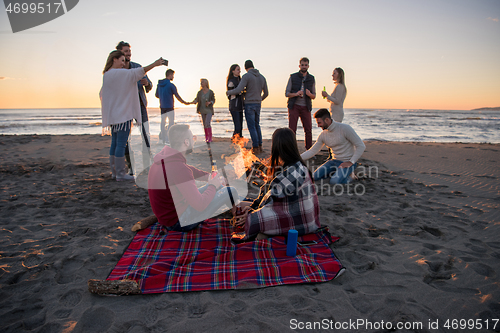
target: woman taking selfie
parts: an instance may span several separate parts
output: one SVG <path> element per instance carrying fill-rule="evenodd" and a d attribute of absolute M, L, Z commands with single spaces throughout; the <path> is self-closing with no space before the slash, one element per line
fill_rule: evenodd
<path fill-rule="evenodd" d="M 121 50 L 114 50 L 109 55 L 103 73 L 103 84 L 100 92 L 102 119 L 103 134 L 111 132 L 111 145 L 109 153 L 109 158 L 112 175 L 117 181 L 128 180 L 132 180 L 135 178 L 127 174 L 125 168 L 125 149 L 132 126 L 132 118 L 140 123 L 141 119 L 141 112 L 139 98 L 137 91 L 137 81 L 141 79 L 150 69 L 163 64 L 164 60 L 160 58 L 148 66 L 128 69 L 123 68 L 125 64 L 125 57 Z"/>

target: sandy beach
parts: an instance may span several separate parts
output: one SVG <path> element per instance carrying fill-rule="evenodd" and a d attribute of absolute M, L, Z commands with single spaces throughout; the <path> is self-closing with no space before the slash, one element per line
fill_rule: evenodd
<path fill-rule="evenodd" d="M 330 246 L 347 270 L 341 277 L 327 283 L 278 286 L 262 289 L 198 292 L 108 297 L 91 294 L 86 287 L 88 279 L 105 279 L 115 265 L 134 236 L 130 228 L 136 222 L 152 214 L 146 190 L 131 182 L 112 181 L 107 162 L 110 138 L 94 135 L 28 136 L 0 136 L 1 163 L 0 308 L 0 332 L 265 332 L 304 331 L 308 324 L 322 323 L 315 331 L 372 332 L 388 331 L 388 321 L 397 332 L 483 332 L 500 331 L 500 170 L 500 144 L 368 142 L 357 171 L 361 179 L 349 187 L 320 187 L 321 220 L 339 240 Z M 228 153 L 229 139 L 214 139 L 214 149 L 219 155 Z M 210 165 L 196 149 L 190 158 L 193 163 Z M 319 165 L 328 157 L 325 149 L 311 164 Z M 271 143 L 268 139 L 263 145 L 269 155 Z M 344 325 L 353 321 L 362 326 Z"/>

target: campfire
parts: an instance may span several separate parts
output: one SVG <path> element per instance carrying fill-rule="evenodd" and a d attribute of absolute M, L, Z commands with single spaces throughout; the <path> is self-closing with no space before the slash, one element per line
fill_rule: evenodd
<path fill-rule="evenodd" d="M 232 143 L 236 148 L 237 153 L 234 154 L 225 158 L 226 165 L 232 165 L 238 178 L 240 178 L 245 174 L 247 182 L 251 182 L 251 178 L 256 177 L 260 179 L 265 181 L 266 177 L 266 171 L 269 158 L 265 159 L 260 159 L 255 155 L 253 153 L 251 149 L 244 148 L 249 139 L 240 137 L 241 136 L 237 135 L 232 139 Z"/>

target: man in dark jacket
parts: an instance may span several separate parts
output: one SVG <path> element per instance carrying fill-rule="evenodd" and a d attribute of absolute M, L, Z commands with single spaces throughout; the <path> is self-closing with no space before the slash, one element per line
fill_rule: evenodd
<path fill-rule="evenodd" d="M 245 61 L 245 68 L 247 72 L 242 78 L 240 82 L 236 88 L 226 92 L 227 95 L 237 95 L 243 91 L 246 87 L 245 100 L 244 99 L 245 110 L 245 117 L 247 122 L 247 126 L 251 136 L 253 151 L 255 153 L 262 153 L 262 137 L 260 125 L 260 117 L 261 103 L 268 95 L 268 89 L 266 79 L 258 70 L 254 68 L 253 62 L 250 60 Z"/>
<path fill-rule="evenodd" d="M 147 108 L 147 102 L 146 93 L 150 91 L 153 87 L 152 83 L 146 74 L 142 79 L 137 82 L 141 113 L 141 134 L 143 142 L 142 152 L 143 162 L 143 168 L 147 168 L 151 164 L 150 145 L 150 141 L 149 126 Z M 122 41 L 116 46 L 116 50 L 121 50 L 125 56 L 125 68 L 129 69 L 132 68 L 142 67 L 139 63 L 131 62 L 131 47 L 129 43 Z M 125 153 L 130 173 L 132 176 L 133 172 L 130 160 L 130 151 L 127 143 L 127 148 Z"/>
<path fill-rule="evenodd" d="M 305 57 L 300 59 L 299 65 L 300 71 L 296 73 L 291 74 L 286 89 L 286 97 L 288 97 L 288 102 L 289 128 L 296 134 L 298 118 L 300 117 L 305 134 L 305 148 L 308 149 L 312 147 L 312 119 L 311 115 L 312 107 L 312 99 L 316 98 L 315 81 L 314 76 L 308 73 L 309 63 L 309 59 Z"/>

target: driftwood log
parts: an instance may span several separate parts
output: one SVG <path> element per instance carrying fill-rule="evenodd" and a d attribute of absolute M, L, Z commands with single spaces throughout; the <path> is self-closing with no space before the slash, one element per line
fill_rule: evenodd
<path fill-rule="evenodd" d="M 145 218 L 136 223 L 132 226 L 131 230 L 135 232 L 135 231 L 139 231 L 145 229 L 158 221 L 157 217 L 155 215 L 151 215 L 151 216 Z"/>
<path fill-rule="evenodd" d="M 127 279 L 123 280 L 100 280 L 92 279 L 88 281 L 88 288 L 90 292 L 95 294 L 102 295 L 126 295 L 141 294 L 140 287 L 136 281 Z"/>

